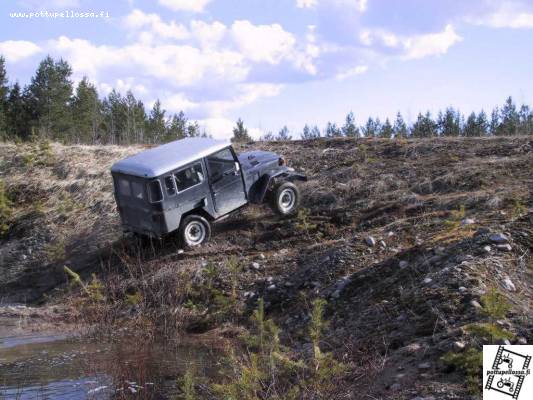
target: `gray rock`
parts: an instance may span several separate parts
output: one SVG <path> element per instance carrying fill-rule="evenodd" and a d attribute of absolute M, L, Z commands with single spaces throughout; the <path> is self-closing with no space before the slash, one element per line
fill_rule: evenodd
<path fill-rule="evenodd" d="M 178 249 L 177 254 L 183 254 L 184 252 L 184 250 L 182 249 Z"/>
<path fill-rule="evenodd" d="M 467 291 L 467 288 L 463 286 L 462 286 L 458 288 L 459 292 L 463 293 Z"/>
<path fill-rule="evenodd" d="M 489 240 L 494 243 L 502 244 L 503 243 L 508 243 L 509 241 L 509 239 L 505 234 L 501 233 L 496 233 L 489 236 Z"/>
<path fill-rule="evenodd" d="M 464 350 L 465 346 L 466 346 L 464 342 L 460 341 L 455 341 L 452 346 L 454 350 L 454 351 L 459 352 L 463 350 Z"/>
<path fill-rule="evenodd" d="M 276 285 L 274 284 L 272 284 L 268 286 L 267 289 L 268 291 L 272 291 L 276 289 Z"/>
<path fill-rule="evenodd" d="M 491 252 L 491 246 L 487 245 L 483 247 L 484 252 L 489 253 Z"/>
<path fill-rule="evenodd" d="M 471 300 L 470 303 L 470 305 L 477 309 L 482 309 L 482 307 L 479 302 L 475 300 Z"/>
<path fill-rule="evenodd" d="M 426 277 L 423 281 L 424 284 L 428 284 L 432 282 L 432 278 Z"/>
<path fill-rule="evenodd" d="M 503 284 L 508 291 L 516 291 L 516 288 L 514 284 L 510 279 L 511 278 L 507 278 L 503 280 Z"/>
<path fill-rule="evenodd" d="M 266 256 L 262 253 L 259 254 L 259 259 L 264 260 L 266 259 Z"/>
<path fill-rule="evenodd" d="M 431 368 L 431 364 L 428 362 L 423 362 L 425 363 L 421 363 L 418 365 L 418 369 L 425 370 L 427 370 Z"/>
<path fill-rule="evenodd" d="M 511 245 L 507 243 L 508 244 L 498 244 L 495 246 L 497 250 L 507 252 L 512 251 L 512 247 Z"/>
<path fill-rule="evenodd" d="M 382 240 L 380 240 L 379 243 L 382 248 L 386 248 L 387 247 L 386 243 Z"/>
<path fill-rule="evenodd" d="M 407 261 L 403 260 L 402 259 L 399 263 L 399 267 L 400 269 L 404 269 L 408 267 L 409 265 L 409 263 Z"/>
<path fill-rule="evenodd" d="M 461 221 L 461 225 L 468 225 L 475 224 L 475 220 L 470 218 L 466 218 Z"/>
<path fill-rule="evenodd" d="M 331 295 L 332 298 L 337 299 L 340 297 L 340 292 L 339 290 L 335 290 Z"/>
<path fill-rule="evenodd" d="M 365 238 L 365 241 L 368 246 L 373 247 L 375 246 L 376 242 L 376 240 L 371 236 L 369 236 Z"/>
<path fill-rule="evenodd" d="M 256 262 L 252 262 L 251 265 L 251 269 L 256 270 L 256 271 L 261 269 L 261 268 L 260 264 Z"/>
<path fill-rule="evenodd" d="M 294 285 L 292 282 L 288 281 L 284 283 L 284 286 L 287 287 L 293 287 Z"/>
<path fill-rule="evenodd" d="M 523 345 L 527 344 L 527 339 L 523 337 L 517 337 L 517 343 Z"/>
<path fill-rule="evenodd" d="M 401 385 L 399 383 L 395 383 L 391 385 L 390 388 L 391 391 L 399 391 L 401 389 Z"/>

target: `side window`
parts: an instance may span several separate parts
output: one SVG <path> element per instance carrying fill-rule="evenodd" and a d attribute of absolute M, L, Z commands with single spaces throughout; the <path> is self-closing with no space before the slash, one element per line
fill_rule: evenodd
<path fill-rule="evenodd" d="M 131 184 L 132 193 L 133 197 L 137 198 L 142 200 L 144 197 L 143 190 L 143 186 L 141 183 L 132 181 Z"/>
<path fill-rule="evenodd" d="M 119 194 L 123 196 L 131 196 L 131 190 L 129 181 L 123 178 L 119 178 L 118 183 Z"/>
<path fill-rule="evenodd" d="M 152 180 L 148 185 L 150 198 L 150 202 L 154 203 L 157 202 L 161 201 L 163 196 L 160 183 L 159 180 Z"/>
<path fill-rule="evenodd" d="M 165 184 L 165 188 L 167 193 L 169 196 L 173 196 L 176 192 L 176 190 L 173 177 L 171 174 L 170 176 L 166 176 L 164 180 Z"/>
<path fill-rule="evenodd" d="M 201 163 L 197 162 L 190 167 L 181 170 L 174 174 L 175 181 L 178 192 L 181 192 L 191 187 L 201 183 L 204 179 Z"/>
<path fill-rule="evenodd" d="M 235 160 L 233 154 L 229 148 L 226 148 L 208 157 L 207 159 L 209 170 L 209 175 L 212 182 L 216 181 L 223 177 L 224 173 L 234 170 L 235 166 Z"/>

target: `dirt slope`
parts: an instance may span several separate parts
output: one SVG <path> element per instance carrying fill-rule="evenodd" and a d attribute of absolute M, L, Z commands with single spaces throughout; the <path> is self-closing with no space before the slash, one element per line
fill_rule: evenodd
<path fill-rule="evenodd" d="M 268 313 L 281 325 L 283 340 L 300 353 L 309 349 L 304 333 L 312 298 L 321 297 L 328 300 L 327 317 L 330 321 L 323 348 L 355 362 L 364 378 L 351 380 L 347 387 L 348 397 L 371 396 L 405 398 L 429 393 L 446 399 L 465 395 L 464 376 L 439 362 L 441 355 L 488 341 L 482 334 L 472 335 L 469 326 L 488 322 L 507 331 L 512 342 L 533 342 L 533 324 L 531 320 L 533 223 L 533 143 L 530 138 L 463 138 L 401 141 L 340 139 L 242 145 L 238 150 L 263 149 L 282 153 L 293 167 L 308 174 L 310 181 L 302 185 L 304 211 L 292 219 L 279 219 L 265 207 L 251 207 L 217 224 L 211 244 L 183 253 L 173 241 L 147 244 L 133 251 L 131 241 L 122 238 L 114 204 L 109 168 L 114 161 L 139 151 L 140 147 L 44 146 L 0 145 L 0 175 L 13 206 L 8 232 L 0 246 L 0 302 L 37 301 L 58 291 L 56 298 L 65 297 L 63 264 L 87 276 L 93 271 L 105 281 L 105 297 L 111 301 L 105 313 L 116 319 L 143 317 L 155 329 L 170 322 L 190 332 L 202 332 L 228 324 L 244 324 L 259 297 L 265 298 Z M 198 293 L 207 285 L 222 296 L 233 293 L 237 299 L 236 313 L 202 300 Z M 486 313 L 486 295 L 495 292 L 511 304 L 505 318 L 496 318 Z M 238 274 L 227 266 L 229 256 L 238 256 Z M 134 294 L 143 300 L 133 306 L 123 297 Z"/>

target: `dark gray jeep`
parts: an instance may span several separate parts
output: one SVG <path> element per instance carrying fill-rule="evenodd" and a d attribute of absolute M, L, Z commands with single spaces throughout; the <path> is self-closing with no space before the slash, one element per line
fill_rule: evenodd
<path fill-rule="evenodd" d="M 166 234 L 177 230 L 185 246 L 196 246 L 208 240 L 211 233 L 210 222 L 217 220 L 250 203 L 260 204 L 266 202 L 280 215 L 294 214 L 299 206 L 300 192 L 293 182 L 308 179 L 287 166 L 283 158 L 273 152 L 253 151 L 237 155 L 229 142 L 205 138 L 186 138 L 150 149 L 115 163 L 111 169 L 114 182 L 114 192 L 124 231 L 160 238 Z"/>

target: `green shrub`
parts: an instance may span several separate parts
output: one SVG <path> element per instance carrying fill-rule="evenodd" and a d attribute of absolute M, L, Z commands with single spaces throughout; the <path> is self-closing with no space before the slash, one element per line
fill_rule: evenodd
<path fill-rule="evenodd" d="M 481 301 L 483 306 L 483 310 L 486 315 L 493 319 L 499 319 L 504 318 L 510 309 L 510 304 L 503 295 L 496 290 L 497 289 L 492 288 L 486 294 L 481 297 Z"/>
<path fill-rule="evenodd" d="M 479 394 L 482 383 L 482 371 L 483 359 L 482 352 L 474 348 L 470 348 L 462 353 L 457 353 L 449 352 L 443 355 L 441 358 L 446 364 L 451 365 L 463 371 L 466 375 L 467 387 L 472 394 Z"/>
<path fill-rule="evenodd" d="M 511 339 L 515 336 L 510 332 L 506 330 L 501 328 L 493 323 L 480 323 L 478 324 L 472 324 L 467 327 L 467 331 L 476 337 L 484 340 L 493 343 L 498 340 L 505 339 Z"/>
<path fill-rule="evenodd" d="M 7 195 L 4 182 L 0 179 L 0 237 L 5 236 L 9 230 L 10 226 L 10 218 L 12 217 L 13 211 L 12 203 Z"/>

